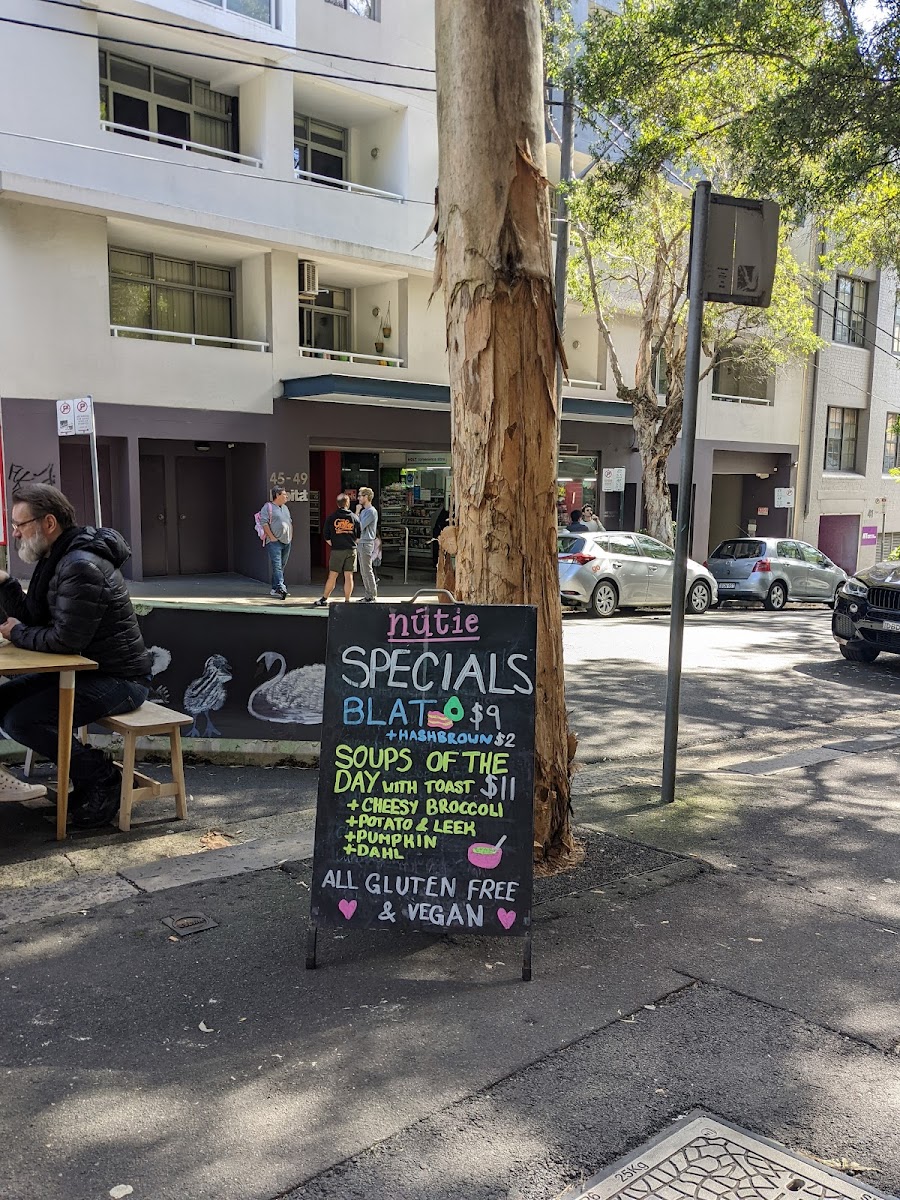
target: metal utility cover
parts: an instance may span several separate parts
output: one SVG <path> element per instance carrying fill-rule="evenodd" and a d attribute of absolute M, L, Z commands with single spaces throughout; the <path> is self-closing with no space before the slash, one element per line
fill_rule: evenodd
<path fill-rule="evenodd" d="M 180 937 L 185 937 L 197 933 L 213 929 L 218 927 L 218 923 L 202 913 L 185 913 L 162 919 L 162 923 Z"/>
<path fill-rule="evenodd" d="M 689 1115 L 669 1133 L 661 1135 L 590 1180 L 581 1188 L 568 1190 L 560 1200 L 685 1200 L 689 1197 L 720 1200 L 828 1200 L 893 1200 L 888 1196 L 729 1123 L 703 1115 Z"/>

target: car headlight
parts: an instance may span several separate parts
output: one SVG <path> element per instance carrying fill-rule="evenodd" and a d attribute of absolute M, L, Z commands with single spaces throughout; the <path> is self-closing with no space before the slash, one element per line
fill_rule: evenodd
<path fill-rule="evenodd" d="M 862 581 L 854 577 L 849 577 L 842 583 L 842 589 L 846 595 L 857 597 L 867 597 L 868 589 Z"/>

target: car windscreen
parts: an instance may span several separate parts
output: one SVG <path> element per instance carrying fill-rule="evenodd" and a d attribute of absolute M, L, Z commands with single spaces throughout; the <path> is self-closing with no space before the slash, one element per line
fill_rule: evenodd
<path fill-rule="evenodd" d="M 744 559 L 765 557 L 766 551 L 765 544 L 756 540 L 734 540 L 723 542 L 718 546 L 710 557 L 714 559 Z"/>
<path fill-rule="evenodd" d="M 582 552 L 585 546 L 585 539 L 581 537 L 570 535 L 566 536 L 560 535 L 557 541 L 557 550 L 558 554 L 573 554 Z"/>

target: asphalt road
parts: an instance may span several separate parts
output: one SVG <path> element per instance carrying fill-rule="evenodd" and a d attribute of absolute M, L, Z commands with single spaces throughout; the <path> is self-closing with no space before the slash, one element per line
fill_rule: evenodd
<path fill-rule="evenodd" d="M 644 612 L 604 621 L 565 617 L 567 685 L 573 723 L 582 737 L 573 803 L 588 856 L 579 871 L 535 885 L 535 982 L 519 984 L 513 946 L 490 940 L 330 934 L 321 938 L 319 971 L 302 970 L 309 862 L 199 883 L 0 928 L 0 1195 L 6 1200 L 104 1200 L 120 1184 L 138 1200 L 346 1200 L 370 1195 L 389 1200 L 549 1200 L 698 1106 L 815 1156 L 859 1162 L 872 1189 L 900 1192 L 900 901 L 895 731 L 900 729 L 900 658 L 866 666 L 844 663 L 830 637 L 828 611 L 813 608 L 776 614 L 728 609 L 689 621 L 686 634 L 682 774 L 677 804 L 660 809 L 657 786 L 665 685 L 666 617 Z M 314 772 L 192 766 L 192 837 L 213 826 L 278 830 L 309 819 L 314 802 Z M 89 872 L 114 854 L 169 847 L 172 823 L 162 817 L 131 839 L 112 832 L 56 848 L 40 814 L 0 808 L 0 869 L 40 845 L 58 868 Z M 174 943 L 162 917 L 199 909 L 219 923 L 211 931 Z M 779 770 L 778 756 L 800 750 L 816 761 Z M 748 760 L 766 774 L 741 773 Z"/>

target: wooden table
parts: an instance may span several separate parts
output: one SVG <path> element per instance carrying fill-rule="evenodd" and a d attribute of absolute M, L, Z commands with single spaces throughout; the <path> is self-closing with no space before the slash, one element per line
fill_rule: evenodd
<path fill-rule="evenodd" d="M 80 656 L 37 652 L 18 648 L 7 642 L 0 646 L 0 675 L 7 676 L 55 672 L 59 674 L 59 694 L 57 804 L 57 841 L 65 840 L 73 726 L 75 671 L 96 669 L 98 664 L 92 660 Z"/>

